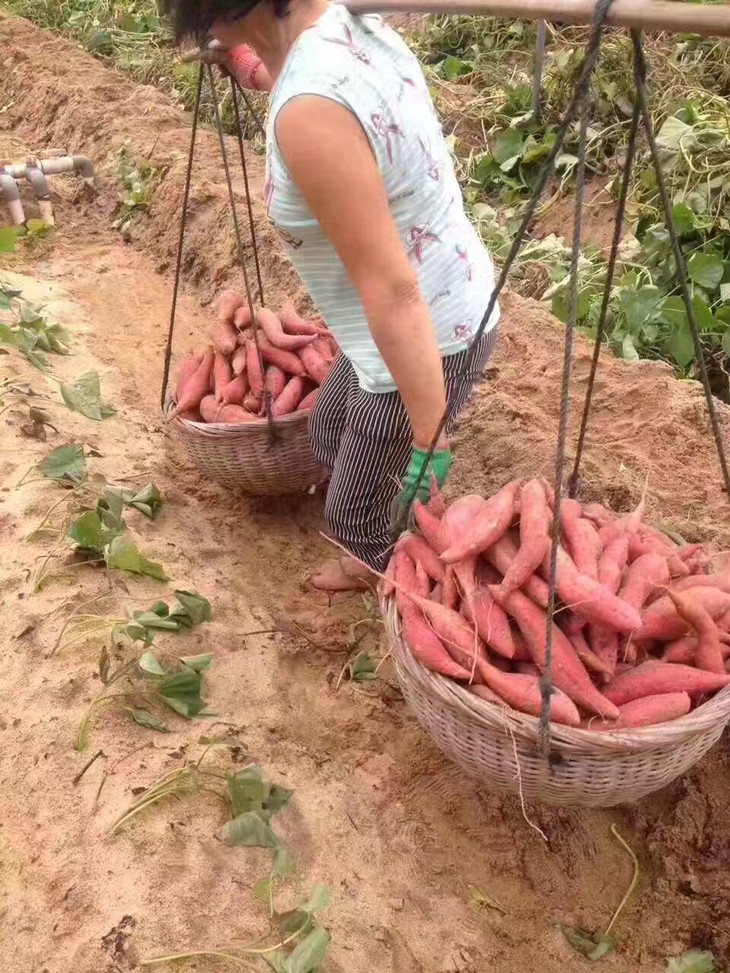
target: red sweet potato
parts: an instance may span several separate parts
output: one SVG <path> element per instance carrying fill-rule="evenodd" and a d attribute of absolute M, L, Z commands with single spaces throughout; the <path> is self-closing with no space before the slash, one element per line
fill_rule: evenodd
<path fill-rule="evenodd" d="M 681 578 L 673 583 L 672 588 L 676 591 L 683 591 L 690 588 L 701 587 L 713 587 L 723 591 L 730 592 L 730 569 L 726 568 L 721 571 L 716 573 L 695 575 Z"/>
<path fill-rule="evenodd" d="M 332 364 L 335 354 L 329 340 L 323 336 L 319 336 L 312 342 L 311 346 L 320 356 L 329 367 Z"/>
<path fill-rule="evenodd" d="M 277 397 L 272 406 L 272 414 L 277 417 L 296 412 L 300 401 L 301 401 L 304 389 L 304 381 L 301 377 L 295 376 L 289 380 L 279 396 Z"/>
<path fill-rule="evenodd" d="M 582 515 L 593 522 L 599 527 L 613 524 L 615 521 L 615 517 L 613 513 L 602 505 L 598 503 L 590 503 L 582 505 Z"/>
<path fill-rule="evenodd" d="M 264 333 L 272 346 L 284 350 L 294 352 L 312 343 L 317 335 L 293 335 L 285 332 L 278 316 L 272 311 L 266 308 L 260 308 L 256 313 L 256 323 Z"/>
<path fill-rule="evenodd" d="M 430 497 L 427 505 L 430 512 L 440 520 L 445 514 L 447 507 L 445 498 L 439 487 L 438 482 L 432 473 L 430 484 Z"/>
<path fill-rule="evenodd" d="M 644 553 L 658 553 L 666 556 L 671 577 L 686 577 L 689 573 L 689 569 L 682 559 L 678 556 L 676 547 L 669 540 L 658 532 L 651 534 L 646 533 L 646 527 L 642 527 L 642 531 L 630 537 L 629 554 L 629 560 L 633 562 Z"/>
<path fill-rule="evenodd" d="M 601 732 L 610 732 L 618 729 L 635 728 L 665 723 L 685 715 L 690 711 L 692 703 L 690 696 L 685 692 L 674 692 L 643 697 L 627 703 L 619 707 L 619 719 L 610 723 L 592 723 L 588 728 Z"/>
<path fill-rule="evenodd" d="M 231 355 L 234 351 L 236 347 L 237 333 L 232 321 L 218 319 L 209 329 L 209 336 L 212 343 L 217 351 L 224 355 Z"/>
<path fill-rule="evenodd" d="M 285 372 L 293 376 L 306 377 L 306 372 L 301 360 L 296 354 L 288 350 L 282 349 L 272 345 L 265 335 L 259 334 L 258 338 L 263 360 L 269 364 L 273 364 L 278 366 Z"/>
<path fill-rule="evenodd" d="M 415 500 L 412 505 L 412 509 L 417 524 L 422 535 L 432 549 L 437 553 L 443 549 L 440 542 L 440 521 L 427 506 L 423 504 L 419 501 Z"/>
<path fill-rule="evenodd" d="M 642 625 L 634 634 L 635 638 L 642 640 L 670 641 L 679 638 L 687 633 L 690 627 L 688 622 L 680 617 L 672 600 L 666 595 L 650 605 L 644 612 Z M 730 594 L 713 587 L 696 587 L 687 590 L 687 594 L 691 593 L 694 600 L 699 602 L 713 619 L 717 619 L 730 609 Z"/>
<path fill-rule="evenodd" d="M 486 502 L 482 497 L 475 494 L 463 496 L 448 506 L 440 522 L 438 545 L 435 549 L 440 553 L 454 543 L 455 539 L 462 536 L 472 522 L 474 518 L 484 507 Z"/>
<path fill-rule="evenodd" d="M 248 378 L 249 386 L 252 394 L 260 398 L 263 394 L 264 378 L 258 353 L 255 344 L 253 340 L 248 340 L 245 345 L 246 349 L 246 371 Z"/>
<path fill-rule="evenodd" d="M 272 401 L 275 401 L 282 393 L 287 383 L 287 377 L 283 371 L 276 365 L 269 365 L 266 370 L 264 380 L 264 389 L 269 392 Z"/>
<path fill-rule="evenodd" d="M 515 710 L 539 717 L 542 710 L 542 698 L 539 676 L 517 673 L 505 673 L 490 664 L 485 664 L 480 667 L 480 674 L 486 685 Z M 560 690 L 555 690 L 550 702 L 550 718 L 552 722 L 576 726 L 580 724 L 580 716 L 574 702 Z"/>
<path fill-rule="evenodd" d="M 199 365 L 195 372 L 187 381 L 182 398 L 177 403 L 169 418 L 173 418 L 184 413 L 197 409 L 206 395 L 209 388 L 214 356 L 213 350 L 209 349 L 203 356 Z"/>
<path fill-rule="evenodd" d="M 241 405 L 244 397 L 247 391 L 247 382 L 245 373 L 230 380 L 222 391 L 221 400 L 224 404 L 232 404 Z"/>
<path fill-rule="evenodd" d="M 652 660 L 622 673 L 614 678 L 604 691 L 606 697 L 618 706 L 644 697 L 667 693 L 686 692 L 692 697 L 714 692 L 730 683 L 730 675 L 707 672 L 689 666 Z"/>
<path fill-rule="evenodd" d="M 396 604 L 401 617 L 411 606 L 410 596 L 418 590 L 418 584 L 415 565 L 403 548 L 396 548 L 393 555 L 394 569 L 392 582 L 395 589 Z"/>
<path fill-rule="evenodd" d="M 286 333 L 291 335 L 316 336 L 320 335 L 320 329 L 313 323 L 302 318 L 296 311 L 292 303 L 288 302 L 278 311 L 278 317 L 281 322 L 283 329 Z"/>
<path fill-rule="evenodd" d="M 609 540 L 604 542 L 605 546 L 598 563 L 598 581 L 612 594 L 616 594 L 620 586 L 622 575 L 628 559 L 628 554 L 631 537 L 625 530 L 621 530 Z"/>
<path fill-rule="evenodd" d="M 457 612 L 443 605 L 417 595 L 412 590 L 407 593 L 403 590 L 405 597 L 410 598 L 423 613 L 453 658 L 458 662 L 471 670 L 474 660 L 486 660 L 486 652 L 473 627 Z M 407 554 L 402 550 L 396 552 L 396 556 L 400 556 L 410 561 Z M 402 584 L 397 571 L 397 585 Z M 411 583 L 416 584 L 414 567 L 413 572 L 414 581 Z"/>
<path fill-rule="evenodd" d="M 454 611 L 458 610 L 460 599 L 459 589 L 453 569 L 449 566 L 445 571 L 442 582 L 442 604 L 446 607 Z"/>
<path fill-rule="evenodd" d="M 328 375 L 330 368 L 330 363 L 325 360 L 315 349 L 312 346 L 300 348 L 298 352 L 301 367 L 314 381 L 321 385 Z"/>
<path fill-rule="evenodd" d="M 247 364 L 247 347 L 244 345 L 238 345 L 233 353 L 231 360 L 232 371 L 235 377 L 245 373 Z"/>
<path fill-rule="evenodd" d="M 417 585 L 417 593 L 423 597 L 429 597 L 431 592 L 431 580 L 420 562 L 415 561 Z"/>
<path fill-rule="evenodd" d="M 200 402 L 200 411 L 204 421 L 211 423 L 234 424 L 256 421 L 256 417 L 244 410 L 240 405 L 226 405 L 216 400 L 214 395 L 208 395 Z"/>
<path fill-rule="evenodd" d="M 229 360 L 219 352 L 215 354 L 212 376 L 212 390 L 217 400 L 222 401 L 223 391 L 232 378 L 231 366 Z"/>
<path fill-rule="evenodd" d="M 176 400 L 180 401 L 184 390 L 188 382 L 198 369 L 202 357 L 191 352 L 183 359 L 178 368 L 176 390 Z"/>
<path fill-rule="evenodd" d="M 461 612 L 475 627 L 482 640 L 497 654 L 507 659 L 512 659 L 517 651 L 516 639 L 510 625 L 509 619 L 504 609 L 492 596 L 487 588 L 476 588 L 462 601 Z"/>
<path fill-rule="evenodd" d="M 467 686 L 466 688 L 471 694 L 479 697 L 484 700 L 505 708 L 507 703 L 486 686 L 480 683 L 476 683 Z"/>
<path fill-rule="evenodd" d="M 262 393 L 255 393 L 250 390 L 244 398 L 243 403 L 244 409 L 257 417 L 261 409 L 262 397 Z"/>
<path fill-rule="evenodd" d="M 676 609 L 679 616 L 687 622 L 697 635 L 697 645 L 694 662 L 698 668 L 711 672 L 724 673 L 724 664 L 722 648 L 717 625 L 710 614 L 699 601 L 692 597 L 691 589 L 687 592 L 677 592 L 670 590 L 668 594 Z"/>
<path fill-rule="evenodd" d="M 445 567 L 443 563 L 427 542 L 424 537 L 409 532 L 401 536 L 399 542 L 408 552 L 412 559 L 417 563 L 421 563 L 429 576 L 436 582 L 443 583 L 445 575 Z"/>
<path fill-rule="evenodd" d="M 394 584 L 396 563 L 394 557 L 391 556 L 384 572 L 384 576 L 381 582 L 381 593 L 383 598 L 390 598 L 395 590 Z"/>
<path fill-rule="evenodd" d="M 248 304 L 248 302 L 236 310 L 233 317 L 233 322 L 235 327 L 239 332 L 247 329 L 250 327 L 252 320 L 251 310 Z"/>
<path fill-rule="evenodd" d="M 566 547 L 579 571 L 594 579 L 598 578 L 598 562 L 602 552 L 602 543 L 595 526 L 588 520 L 583 518 L 581 506 L 577 501 L 567 498 L 561 502 L 561 528 L 566 541 Z"/>
<path fill-rule="evenodd" d="M 483 554 L 486 559 L 501 575 L 505 575 L 509 570 L 511 564 L 517 554 L 518 548 L 510 535 L 506 535 Z M 546 582 L 535 573 L 523 584 L 523 589 L 533 602 L 543 608 L 547 608 L 549 590 Z"/>
<path fill-rule="evenodd" d="M 235 313 L 245 302 L 244 296 L 238 291 L 231 289 L 226 289 L 220 295 L 217 301 L 216 308 L 216 315 L 218 320 L 225 322 L 232 323 Z"/>
<path fill-rule="evenodd" d="M 402 618 L 402 628 L 406 643 L 416 659 L 426 668 L 432 671 L 456 680 L 469 681 L 471 677 L 471 671 L 454 661 L 442 642 L 433 630 L 422 617 L 414 606 L 408 605 Z"/>
<path fill-rule="evenodd" d="M 611 677 L 613 674 L 613 668 L 606 662 L 594 653 L 590 647 L 582 631 L 580 631 L 570 636 L 570 640 L 580 661 L 584 664 L 587 670 L 600 674 L 602 676 Z"/>
<path fill-rule="evenodd" d="M 643 608 L 650 596 L 668 585 L 669 581 L 669 571 L 666 556 L 653 552 L 642 555 L 633 562 L 626 571 L 624 579 L 619 591 L 619 597 L 639 611 Z"/>
<path fill-rule="evenodd" d="M 316 402 L 320 389 L 319 387 L 316 387 L 303 397 L 297 408 L 297 411 L 307 411 L 312 409 Z"/>
<path fill-rule="evenodd" d="M 619 598 L 597 581 L 580 573 L 566 552 L 559 547 L 557 567 L 557 589 L 561 599 L 570 609 L 588 622 L 606 626 L 624 634 L 629 634 L 641 626 L 642 620 L 638 611 Z"/>
<path fill-rule="evenodd" d="M 554 622 L 552 628 L 552 682 L 581 707 L 609 719 L 616 719 L 617 708 L 597 690 L 571 644 Z M 513 592 L 504 601 L 503 606 L 516 622 L 523 635 L 535 663 L 543 670 L 545 664 L 546 642 L 546 613 L 521 592 Z"/>
<path fill-rule="evenodd" d="M 445 563 L 452 563 L 481 553 L 489 548 L 507 533 L 514 516 L 515 501 L 521 485 L 520 481 L 513 481 L 506 485 L 484 504 L 468 526 L 460 535 L 456 535 L 449 546 L 441 555 Z M 449 515 L 447 510 L 444 520 Z"/>
<path fill-rule="evenodd" d="M 539 480 L 531 480 L 523 486 L 520 497 L 520 521 L 519 526 L 520 546 L 506 573 L 500 586 L 500 594 L 503 596 L 521 588 L 539 567 L 550 546 L 549 527 L 550 516 L 544 489 Z"/>
<path fill-rule="evenodd" d="M 606 667 L 609 676 L 615 672 L 618 657 L 619 641 L 618 633 L 611 629 L 598 625 L 588 625 L 587 630 L 587 641 L 593 653 Z"/>

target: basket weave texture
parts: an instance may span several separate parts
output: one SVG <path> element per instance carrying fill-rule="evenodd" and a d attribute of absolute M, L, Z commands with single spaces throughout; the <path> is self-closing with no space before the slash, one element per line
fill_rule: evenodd
<path fill-rule="evenodd" d="M 414 657 L 402 638 L 400 620 L 393 597 L 380 602 L 400 688 L 419 723 L 445 755 L 489 789 L 521 794 L 526 802 L 605 808 L 637 800 L 669 784 L 696 763 L 717 742 L 730 718 L 730 687 L 725 688 L 686 716 L 664 724 L 637 729 L 601 733 L 551 723 L 551 758 L 548 763 L 539 753 L 539 719 L 476 697 L 452 681 L 424 668 Z"/>
<path fill-rule="evenodd" d="M 280 496 L 304 491 L 323 482 L 327 475 L 311 450 L 308 433 L 309 411 L 278 418 L 275 423 L 276 436 L 272 439 L 267 421 L 232 425 L 228 424 L 196 422 L 177 417 L 171 420 L 192 461 L 204 475 L 231 489 L 257 495 Z M 164 412 L 166 417 L 175 406 L 174 398 L 166 402 Z"/>

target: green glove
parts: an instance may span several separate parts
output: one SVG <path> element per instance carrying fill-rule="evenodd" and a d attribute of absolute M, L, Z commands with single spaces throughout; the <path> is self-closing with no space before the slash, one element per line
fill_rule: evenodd
<path fill-rule="evenodd" d="M 414 446 L 412 451 L 411 458 L 401 491 L 394 500 L 391 510 L 392 531 L 400 533 L 405 527 L 410 506 L 415 499 L 425 502 L 430 498 L 432 477 L 439 487 L 443 486 L 448 476 L 453 460 L 451 450 L 447 447 L 437 448 L 427 464 L 428 451 Z"/>

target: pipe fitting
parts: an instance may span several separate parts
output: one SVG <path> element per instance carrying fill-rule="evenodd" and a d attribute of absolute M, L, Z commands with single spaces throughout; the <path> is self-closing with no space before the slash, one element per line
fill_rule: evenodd
<path fill-rule="evenodd" d="M 30 183 L 34 190 L 39 203 L 39 208 L 41 219 L 47 224 L 53 226 L 55 223 L 48 185 L 45 175 L 39 166 L 26 165 L 25 179 Z"/>
<path fill-rule="evenodd" d="M 5 171 L 0 171 L 0 193 L 6 200 L 14 225 L 19 226 L 25 224 L 25 217 L 16 181 L 11 175 Z"/>

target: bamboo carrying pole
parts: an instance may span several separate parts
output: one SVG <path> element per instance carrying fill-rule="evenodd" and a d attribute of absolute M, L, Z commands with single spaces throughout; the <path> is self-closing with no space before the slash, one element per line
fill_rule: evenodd
<path fill-rule="evenodd" d="M 588 25 L 592 23 L 595 5 L 594 0 L 343 0 L 349 10 L 355 14 L 374 13 L 471 14 L 492 16 L 505 19 L 539 20 Z M 730 36 L 730 6 L 665 0 L 614 0 L 606 19 L 608 24 L 651 31 L 695 34 L 705 36 Z"/>
<path fill-rule="evenodd" d="M 506 19 L 518 19 L 542 22 L 548 21 L 588 25 L 592 23 L 595 5 L 594 0 L 335 0 L 343 3 L 350 11 L 357 14 L 376 13 L 465 14 L 491 16 Z M 706 36 L 730 36 L 730 4 L 711 4 L 687 2 L 687 0 L 614 0 L 606 18 L 608 24 L 643 30 Z M 197 60 L 201 52 L 196 48 L 181 52 L 181 61 L 186 62 Z"/>

